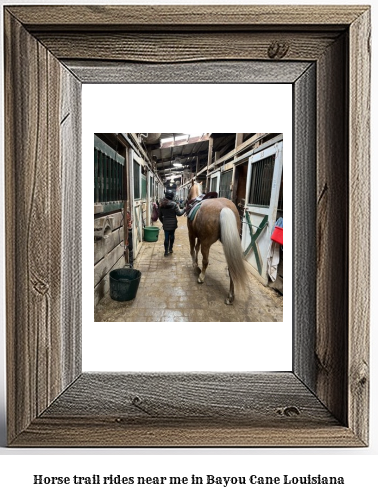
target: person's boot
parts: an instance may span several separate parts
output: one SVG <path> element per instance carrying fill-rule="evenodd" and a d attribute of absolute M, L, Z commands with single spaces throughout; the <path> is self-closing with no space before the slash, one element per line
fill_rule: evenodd
<path fill-rule="evenodd" d="M 168 250 L 168 243 L 166 243 L 164 242 L 165 251 L 164 256 L 168 256 L 169 255 Z"/>
<path fill-rule="evenodd" d="M 173 245 L 174 244 L 170 245 L 169 249 L 169 253 L 173 253 Z"/>

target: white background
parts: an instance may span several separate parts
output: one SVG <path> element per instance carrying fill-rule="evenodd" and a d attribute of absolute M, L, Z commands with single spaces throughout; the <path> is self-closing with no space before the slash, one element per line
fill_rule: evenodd
<path fill-rule="evenodd" d="M 344 499 L 354 499 L 358 497 L 373 498 L 376 487 L 378 421 L 377 402 L 377 343 L 376 339 L 377 315 L 377 292 L 374 284 L 377 280 L 377 266 L 375 257 L 378 249 L 376 231 L 372 231 L 371 253 L 373 257 L 370 271 L 372 276 L 371 311 L 372 334 L 371 339 L 371 434 L 370 447 L 366 449 L 183 449 L 108 449 L 90 450 L 80 449 L 58 450 L 17 450 L 5 448 L 4 371 L 0 372 L 0 388 L 3 392 L 0 419 L 1 443 L 0 454 L 0 490 L 3 498 L 28 496 L 32 498 L 49 499 L 53 496 L 58 499 L 66 499 L 68 494 L 73 499 L 89 496 L 93 499 L 99 499 L 108 494 L 112 499 L 125 499 L 131 491 L 140 498 L 156 497 L 173 498 L 192 498 L 194 494 L 198 498 L 230 498 L 246 499 L 266 497 L 301 499 L 305 496 L 310 499 L 334 499 L 337 495 Z M 123 486 L 114 487 L 32 486 L 32 474 L 57 475 L 89 475 L 97 473 L 104 475 L 115 474 L 140 476 L 145 475 L 202 475 L 206 474 L 248 476 L 253 473 L 264 475 L 302 474 L 345 475 L 346 486 L 273 486 L 251 487 L 194 486 L 180 487 L 152 486 L 130 490 Z M 373 29 L 373 61 L 372 90 L 377 88 L 376 70 L 377 38 L 374 29 L 378 18 L 374 6 L 372 11 Z M 372 137 L 377 137 L 377 98 L 373 90 L 372 95 Z M 376 168 L 378 158 L 376 149 L 372 149 L 371 175 L 373 189 L 378 187 Z M 323 0 L 322 4 L 366 4 L 359 1 L 350 2 L 333 0 L 329 2 Z M 5 360 L 4 318 L 2 324 L 1 359 Z M 231 3 L 239 4 L 253 2 L 209 1 L 200 3 L 214 4 Z M 371 197 L 372 214 L 377 214 L 377 197 Z M 4 251 L 2 246 L 1 274 L 4 278 Z M 312 4 L 315 2 L 302 2 L 292 1 L 291 4 Z M 11 4 L 25 3 L 12 0 Z M 88 3 L 67 1 L 62 3 Z M 2 230 L 4 230 L 4 218 L 2 218 Z M 287 3 L 276 0 L 276 4 Z M 273 2 L 258 1 L 260 4 Z M 4 302 L 1 309 L 4 316 Z M 91 0 L 92 4 L 101 3 Z"/>
<path fill-rule="evenodd" d="M 93 262 L 87 257 L 93 253 L 93 230 L 91 224 L 83 224 L 83 371 L 290 371 L 292 367 L 291 353 L 292 349 L 291 225 L 292 135 L 292 86 L 288 84 L 254 85 L 208 85 L 182 85 L 167 84 L 163 85 L 148 85 L 148 95 L 153 96 L 154 102 L 185 102 L 185 109 L 198 110 L 206 109 L 206 113 L 176 113 L 172 103 L 172 114 L 150 113 L 151 103 L 146 94 L 146 85 L 83 85 L 83 172 L 87 172 L 83 184 L 83 221 L 93 221 L 93 198 L 91 176 L 93 172 L 93 133 L 98 132 L 133 132 L 137 130 L 184 131 L 200 128 L 204 131 L 221 132 L 253 131 L 258 132 L 276 132 L 284 134 L 283 158 L 285 181 L 284 185 L 285 223 L 285 270 L 284 322 L 256 323 L 156 323 L 152 324 L 104 323 L 93 321 Z M 167 288 L 161 293 L 169 293 L 170 282 L 167 278 Z M 193 287 L 199 286 L 193 277 Z M 160 237 L 162 258 L 163 244 Z M 188 264 L 192 260 L 188 252 Z M 223 114 L 228 107 L 229 114 Z M 222 301 L 219 307 L 226 307 Z"/>

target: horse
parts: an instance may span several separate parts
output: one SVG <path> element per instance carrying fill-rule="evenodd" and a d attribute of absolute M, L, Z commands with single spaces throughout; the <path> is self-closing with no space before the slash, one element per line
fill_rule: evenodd
<path fill-rule="evenodd" d="M 198 279 L 198 283 L 204 283 L 206 270 L 209 262 L 209 253 L 211 245 L 220 240 L 222 244 L 228 267 L 230 282 L 230 286 L 228 294 L 225 300 L 226 305 L 231 305 L 235 299 L 234 288 L 235 284 L 245 288 L 247 280 L 247 275 L 244 262 L 240 239 L 240 218 L 237 210 L 235 204 L 226 198 L 212 198 L 203 200 L 200 207 L 196 213 L 193 221 L 187 218 L 187 223 L 190 247 L 190 252 L 192 259 L 193 268 L 198 269 L 198 255 L 200 248 L 202 255 L 202 266 Z M 187 201 L 187 206 L 202 193 L 202 185 L 192 181 L 192 186 L 188 194 Z"/>

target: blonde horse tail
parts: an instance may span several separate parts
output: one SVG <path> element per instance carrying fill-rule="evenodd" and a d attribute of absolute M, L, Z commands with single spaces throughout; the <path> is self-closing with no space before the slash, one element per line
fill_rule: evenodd
<path fill-rule="evenodd" d="M 220 216 L 221 239 L 230 275 L 235 285 L 245 289 L 247 282 L 247 274 L 244 261 L 236 219 L 234 212 L 229 208 L 226 207 L 221 210 Z"/>

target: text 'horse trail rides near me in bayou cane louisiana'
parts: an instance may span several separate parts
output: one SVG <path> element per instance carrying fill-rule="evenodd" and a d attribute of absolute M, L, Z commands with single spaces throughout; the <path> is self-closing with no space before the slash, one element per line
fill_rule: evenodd
<path fill-rule="evenodd" d="M 225 303 L 229 305 L 234 302 L 234 285 L 246 288 L 247 277 L 240 240 L 240 218 L 234 203 L 226 198 L 217 198 L 217 193 L 210 193 L 202 195 L 201 185 L 193 182 L 187 198 L 186 208 L 190 247 L 190 251 L 194 268 L 198 268 L 198 252 L 201 247 L 202 259 L 202 267 L 198 279 L 198 283 L 204 283 L 210 248 L 219 238 L 222 244 L 228 267 L 230 279 L 230 287 Z"/>

